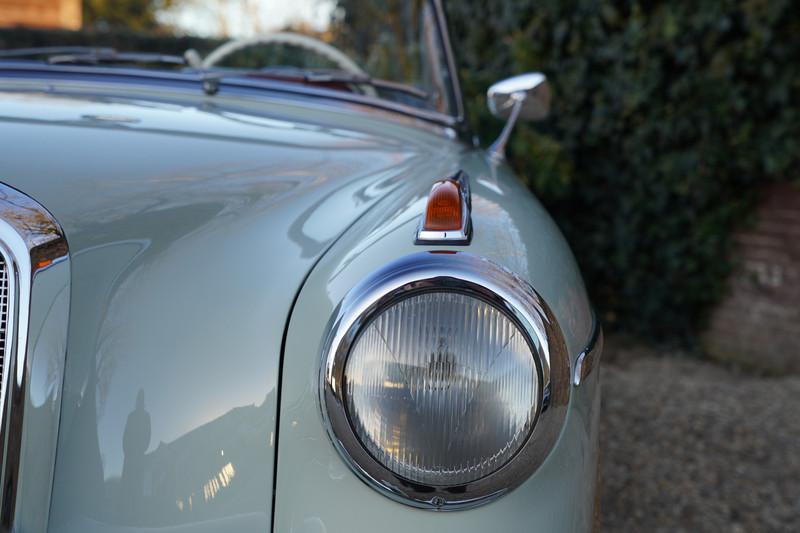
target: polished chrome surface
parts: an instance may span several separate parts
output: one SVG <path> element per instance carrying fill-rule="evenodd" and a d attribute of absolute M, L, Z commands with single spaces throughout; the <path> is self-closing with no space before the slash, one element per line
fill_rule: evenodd
<path fill-rule="evenodd" d="M 550 103 L 550 89 L 546 77 L 540 73 L 528 73 L 508 78 L 494 84 L 487 90 L 487 101 L 490 111 L 495 117 L 507 119 L 505 126 L 500 135 L 489 148 L 489 153 L 493 158 L 502 159 L 505 155 L 505 148 L 511 133 L 518 119 L 530 121 L 537 121 L 546 118 L 549 113 Z"/>
<path fill-rule="evenodd" d="M 472 237 L 471 202 L 471 194 L 468 174 L 461 171 L 450 178 L 459 184 L 459 193 L 461 197 L 462 206 L 461 210 L 462 216 L 461 224 L 458 230 L 444 231 L 427 230 L 424 228 L 425 214 L 421 216 L 419 226 L 416 233 L 415 244 L 424 245 L 436 244 L 451 245 L 468 245 Z M 436 184 L 431 187 L 431 192 L 436 185 Z"/>
<path fill-rule="evenodd" d="M 3 398 L 4 384 L 4 378 L 3 380 L 5 365 L 9 315 L 9 295 L 10 289 L 9 285 L 8 262 L 0 252 L 0 398 Z M 0 399 L 0 412 L 2 412 L 2 402 Z"/>
<path fill-rule="evenodd" d="M 487 92 L 488 105 L 491 113 L 498 118 L 509 118 L 516 103 L 521 102 L 519 118 L 530 121 L 542 120 L 548 116 L 550 104 L 550 89 L 545 75 L 541 73 L 527 73 L 505 79 L 490 86 Z"/>
<path fill-rule="evenodd" d="M 457 65 L 453 51 L 444 7 L 441 0 L 432 0 L 432 4 L 435 9 L 437 21 L 439 25 L 439 35 L 443 42 L 443 48 L 445 52 L 445 58 L 449 80 L 448 86 L 452 91 L 451 98 L 455 105 L 455 120 L 462 131 L 466 132 L 468 127 L 466 119 Z"/>
<path fill-rule="evenodd" d="M 0 461 L 5 461 L 4 429 L 7 423 L 6 408 L 6 394 L 12 380 L 9 376 L 9 367 L 14 367 L 14 352 L 16 344 L 13 334 L 16 323 L 16 314 L 17 302 L 16 291 L 27 289 L 19 285 L 19 262 L 7 243 L 11 242 L 18 254 L 25 258 L 25 250 L 16 237 L 14 228 L 7 227 L 4 221 L 0 220 L 0 257 L 3 263 L 4 290 L 3 307 L 3 348 L 2 352 L 3 364 L 0 370 L 0 435 L 4 435 L 0 440 Z M 23 263 L 22 268 L 30 270 L 29 261 L 28 264 Z M 2 523 L 3 511 L 0 504 L 0 523 Z M 2 486 L 0 486 L 0 494 L 2 494 Z"/>
<path fill-rule="evenodd" d="M 550 309 L 531 286 L 510 272 L 487 260 L 469 254 L 427 252 L 404 257 L 389 264 L 364 280 L 350 291 L 334 314 L 323 347 L 323 360 L 320 374 L 321 406 L 329 435 L 334 445 L 355 472 L 372 487 L 403 503 L 427 509 L 454 510 L 478 506 L 504 494 L 526 480 L 543 462 L 554 445 L 563 425 L 570 392 L 570 362 L 562 333 Z M 448 486 L 417 484 L 391 471 L 373 457 L 360 442 L 348 418 L 346 406 L 346 366 L 353 344 L 363 330 L 389 306 L 410 295 L 430 291 L 454 291 L 483 299 L 514 321 L 534 352 L 539 378 L 537 420 L 525 443 L 511 461 L 495 472 L 474 481 Z"/>
<path fill-rule="evenodd" d="M 35 352 L 35 346 L 29 347 L 29 327 L 32 317 L 33 300 L 37 295 L 38 278 L 44 271 L 68 260 L 68 248 L 62 229 L 49 212 L 31 198 L 0 182 L 0 250 L 8 275 L 5 312 L 7 313 L 2 392 L 0 399 L 0 444 L 4 445 L 0 516 L 0 529 L 15 529 L 15 514 L 22 502 L 17 499 L 26 449 L 24 442 L 23 424 L 27 408 L 31 408 L 28 396 L 32 386 L 33 373 L 37 366 L 30 356 Z M 42 469 L 52 474 L 52 457 L 42 456 L 35 459 L 43 465 L 50 464 L 49 468 Z M 32 484 L 45 484 L 48 495 L 51 478 L 33 479 Z M 50 445 L 54 451 L 55 442 L 45 443 L 45 450 Z M 47 512 L 39 509 L 40 516 L 46 516 Z M 32 494 L 36 490 L 26 489 Z"/>
<path fill-rule="evenodd" d="M 578 356 L 574 370 L 573 383 L 576 387 L 586 380 L 593 370 L 599 364 L 603 349 L 604 339 L 603 331 L 599 321 L 595 318 L 594 328 L 592 336 L 585 349 Z"/>

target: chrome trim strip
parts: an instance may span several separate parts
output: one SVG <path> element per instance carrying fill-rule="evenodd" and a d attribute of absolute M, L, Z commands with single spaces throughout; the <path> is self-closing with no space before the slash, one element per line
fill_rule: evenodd
<path fill-rule="evenodd" d="M 443 231 L 433 231 L 424 229 L 425 216 L 423 215 L 420 220 L 415 239 L 415 245 L 433 245 L 437 244 L 454 245 L 468 245 L 472 237 L 471 204 L 471 195 L 469 179 L 466 173 L 460 171 L 449 179 L 455 181 L 459 184 L 459 190 L 461 198 L 462 208 L 462 218 L 459 230 Z"/>
<path fill-rule="evenodd" d="M 0 183 L 0 250 L 8 264 L 10 289 L 7 344 L 8 356 L 4 371 L 4 393 L 0 399 L 0 443 L 3 447 L 2 462 L 3 466 L 0 490 L 0 530 L 10 530 L 15 526 L 14 517 L 17 505 L 16 499 L 21 468 L 20 462 L 22 447 L 24 411 L 29 380 L 28 341 L 31 297 L 35 290 L 37 275 L 57 264 L 68 259 L 68 249 L 63 230 L 48 211 L 35 201 L 7 185 Z"/>
<path fill-rule="evenodd" d="M 18 235 L 9 224 L 0 219 L 0 252 L 6 265 L 8 278 L 8 285 L 6 329 L 6 338 L 3 369 L 0 375 L 0 392 L 8 391 L 10 373 L 9 368 L 13 367 L 14 352 L 16 345 L 16 336 L 17 322 L 15 318 L 17 314 L 17 291 L 19 286 L 20 270 L 24 271 L 29 267 L 24 262 L 21 266 L 14 257 L 20 252 L 27 252 Z M 1 416 L 5 412 L 6 394 L 0 394 L 0 435 L 6 424 L 5 416 Z M 4 457 L 5 452 L 3 444 L 4 440 L 0 440 L 0 458 Z M 17 250 L 17 254 L 12 252 L 11 248 Z"/>
<path fill-rule="evenodd" d="M 604 343 L 604 337 L 602 327 L 595 316 L 592 335 L 585 349 L 579 355 L 576 361 L 573 378 L 573 384 L 577 387 L 589 376 L 595 367 L 599 365 Z"/>
<path fill-rule="evenodd" d="M 457 66 L 451 43 L 449 29 L 447 22 L 445 10 L 441 0 L 433 0 L 433 4 L 437 15 L 437 21 L 439 25 L 439 33 L 442 40 L 442 44 L 445 54 L 450 80 L 450 86 L 455 102 L 456 110 L 455 123 L 461 126 L 466 127 L 465 113 Z"/>
<path fill-rule="evenodd" d="M 400 503 L 428 510 L 458 510 L 479 506 L 503 495 L 522 483 L 542 464 L 557 441 L 565 420 L 570 392 L 570 359 L 560 327 L 546 303 L 528 283 L 507 270 L 488 260 L 467 253 L 430 251 L 410 255 L 393 262 L 366 278 L 349 292 L 334 313 L 323 341 L 320 374 L 320 406 L 325 427 L 334 446 L 349 466 L 366 484 Z M 510 461 L 490 475 L 460 486 L 425 486 L 400 477 L 373 458 L 360 443 L 349 422 L 344 394 L 344 369 L 350 349 L 363 327 L 388 306 L 411 293 L 432 290 L 467 292 L 485 300 L 504 312 L 520 326 L 535 354 L 540 380 L 539 413 L 527 441 Z"/>

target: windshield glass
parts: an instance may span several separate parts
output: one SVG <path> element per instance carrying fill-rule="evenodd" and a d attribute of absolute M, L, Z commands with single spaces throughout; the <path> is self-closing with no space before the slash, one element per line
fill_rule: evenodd
<path fill-rule="evenodd" d="M 177 0 L 50 0 L 53 10 L 20 10 L 0 14 L 0 62 L 38 61 L 50 64 L 181 70 L 215 76 L 221 82 L 239 76 L 352 93 L 445 114 L 455 114 L 451 79 L 434 3 L 422 0 Z"/>

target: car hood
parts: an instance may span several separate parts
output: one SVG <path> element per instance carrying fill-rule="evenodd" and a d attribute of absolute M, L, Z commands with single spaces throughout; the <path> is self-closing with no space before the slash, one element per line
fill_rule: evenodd
<path fill-rule="evenodd" d="M 88 521 L 105 526 L 178 526 L 229 517 L 268 531 L 273 478 L 277 392 L 283 336 L 292 305 L 305 277 L 326 249 L 363 213 L 389 192 L 424 187 L 456 167 L 460 146 L 437 132 L 360 110 L 299 101 L 244 100 L 235 98 L 141 94 L 137 99 L 98 91 L 27 92 L 0 92 L 0 179 L 42 203 L 64 227 L 72 260 L 71 312 L 51 522 L 63 530 L 82 530 Z"/>

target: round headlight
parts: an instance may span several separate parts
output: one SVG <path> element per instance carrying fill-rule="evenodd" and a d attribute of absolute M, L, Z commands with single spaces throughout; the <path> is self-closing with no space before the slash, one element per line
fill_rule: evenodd
<path fill-rule="evenodd" d="M 356 434 L 369 453 L 384 466 L 408 480 L 429 485 L 461 485 L 492 473 L 505 464 L 518 451 L 529 435 L 537 412 L 539 381 L 535 358 L 524 334 L 509 316 L 481 299 L 457 292 L 424 292 L 393 303 L 373 319 L 358 336 L 347 359 L 344 377 L 346 408 Z"/>
<path fill-rule="evenodd" d="M 405 503 L 428 508 L 451 509 L 474 506 L 506 492 L 523 481 L 540 465 L 554 444 L 562 424 L 569 393 L 569 361 L 561 332 L 546 305 L 529 285 L 501 267 L 468 254 L 419 253 L 403 259 L 370 276 L 348 294 L 334 318 L 325 344 L 322 374 L 322 407 L 333 443 L 354 470 L 372 486 Z"/>

